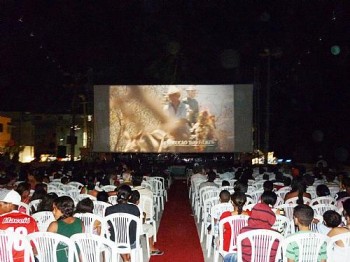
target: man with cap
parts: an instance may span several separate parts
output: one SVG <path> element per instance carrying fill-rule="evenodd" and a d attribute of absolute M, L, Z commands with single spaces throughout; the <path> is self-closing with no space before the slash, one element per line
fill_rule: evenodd
<path fill-rule="evenodd" d="M 181 94 L 180 89 L 175 86 L 170 86 L 167 93 L 168 99 L 169 102 L 164 105 L 163 110 L 171 117 L 177 118 L 176 125 L 176 130 L 172 134 L 176 140 L 186 140 L 190 137 L 190 132 L 189 121 L 188 121 L 190 109 L 189 105 L 185 104 L 180 100 Z"/>
<path fill-rule="evenodd" d="M 30 216 L 24 213 L 18 212 L 18 207 L 21 201 L 21 197 L 16 191 L 12 190 L 4 189 L 0 189 L 0 230 L 4 230 L 11 233 L 13 232 L 24 236 L 30 233 L 39 231 L 37 225 L 36 221 Z M 13 254 L 14 262 L 24 261 L 24 251 L 22 250 L 18 251 L 13 249 Z"/>
<path fill-rule="evenodd" d="M 190 86 L 186 88 L 187 96 L 187 97 L 183 99 L 183 103 L 189 105 L 190 110 L 189 121 L 192 126 L 197 122 L 197 120 L 199 112 L 199 106 L 198 102 L 195 98 L 197 90 L 196 89 L 194 86 Z"/>

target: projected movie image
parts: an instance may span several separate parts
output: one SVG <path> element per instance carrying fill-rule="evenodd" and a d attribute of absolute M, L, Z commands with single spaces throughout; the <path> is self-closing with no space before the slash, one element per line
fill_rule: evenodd
<path fill-rule="evenodd" d="M 188 153 L 193 152 L 232 152 L 234 148 L 234 93 L 233 85 L 151 85 L 143 86 L 109 86 L 109 143 L 111 152 L 151 152 L 155 153 L 170 152 Z"/>

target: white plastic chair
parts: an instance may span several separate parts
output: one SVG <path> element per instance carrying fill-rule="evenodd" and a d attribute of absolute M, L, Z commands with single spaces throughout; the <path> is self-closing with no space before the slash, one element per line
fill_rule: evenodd
<path fill-rule="evenodd" d="M 275 193 L 283 199 L 284 199 L 286 194 L 289 192 L 290 192 L 291 188 L 292 187 L 287 186 L 285 187 L 283 187 L 276 191 Z"/>
<path fill-rule="evenodd" d="M 242 242 L 245 240 L 249 240 L 251 247 L 251 262 L 267 262 L 271 261 L 271 252 L 273 244 L 278 240 L 278 245 L 275 260 L 277 262 L 280 258 L 282 242 L 284 238 L 281 234 L 277 232 L 272 230 L 260 229 L 251 230 L 243 233 L 241 233 L 237 236 L 237 261 L 242 261 Z"/>
<path fill-rule="evenodd" d="M 79 233 L 71 236 L 71 240 L 77 245 L 80 252 L 80 258 L 81 258 L 80 262 L 115 262 L 119 261 L 117 253 L 121 254 L 120 252 L 121 250 L 115 247 L 115 243 L 101 236 L 89 233 Z"/>
<path fill-rule="evenodd" d="M 74 216 L 82 220 L 83 223 L 85 228 L 85 233 L 87 233 L 104 236 L 105 232 L 105 225 L 102 217 L 92 213 L 75 213 Z M 99 221 L 100 223 L 99 227 L 100 227 L 99 231 L 98 228 L 95 228 L 95 221 Z M 99 233 L 97 232 L 100 231 Z"/>
<path fill-rule="evenodd" d="M 69 238 L 65 236 L 56 233 L 50 232 L 35 232 L 27 235 L 27 238 L 34 243 L 35 248 L 37 252 L 36 256 L 40 262 L 60 262 L 57 255 L 60 254 L 67 255 L 68 261 L 79 261 L 77 252 L 76 247 L 73 241 Z"/>
<path fill-rule="evenodd" d="M 110 185 L 105 185 L 101 187 L 101 191 L 102 190 L 106 192 L 110 192 L 114 191 L 117 187 L 118 186 Z"/>
<path fill-rule="evenodd" d="M 285 204 L 297 204 L 298 198 L 299 197 L 294 197 L 290 198 L 286 200 L 285 199 Z M 304 204 L 309 205 L 311 203 L 311 199 L 307 197 L 303 197 L 303 200 Z"/>
<path fill-rule="evenodd" d="M 141 208 L 142 211 L 146 213 L 146 218 L 145 223 L 148 224 L 152 225 L 153 231 L 153 238 L 155 243 L 157 240 L 157 227 L 156 222 L 154 218 L 154 213 L 153 199 L 147 196 L 143 196 L 140 198 L 140 202 L 139 205 Z"/>
<path fill-rule="evenodd" d="M 236 252 L 237 240 L 237 235 L 238 237 L 240 231 L 243 227 L 247 226 L 248 222 L 249 216 L 245 215 L 233 215 L 220 220 L 219 225 L 219 244 L 214 251 L 214 262 L 218 262 L 219 256 L 220 255 L 224 257 L 227 254 Z M 230 242 L 229 246 L 231 248 L 227 251 L 226 252 L 223 248 L 224 238 L 224 227 L 227 222 L 231 229 L 231 235 Z"/>
<path fill-rule="evenodd" d="M 130 214 L 124 213 L 115 213 L 105 216 L 104 220 L 106 224 L 110 231 L 113 231 L 113 235 L 107 233 L 107 237 L 115 243 L 115 247 L 122 250 L 121 252 L 124 254 L 131 253 L 131 262 L 143 262 L 143 253 L 142 249 L 140 245 L 140 236 L 142 233 L 142 223 L 140 218 L 136 216 Z M 132 249 L 131 246 L 134 243 L 131 243 L 130 238 L 129 229 L 133 222 L 136 226 L 135 239 L 135 248 Z M 114 239 L 110 238 L 114 235 Z"/>
<path fill-rule="evenodd" d="M 29 241 L 28 241 L 24 235 L 18 234 L 14 232 L 4 231 L 6 230 L 0 230 L 0 261 L 5 262 L 14 262 L 13 251 L 19 252 L 23 252 L 22 254 L 18 253 L 19 256 L 23 256 L 23 258 L 18 259 L 18 258 L 14 261 L 18 261 L 29 262 L 34 261 L 34 256 L 32 248 Z"/>
<path fill-rule="evenodd" d="M 274 207 L 275 208 L 281 210 L 285 211 L 284 212 L 284 215 L 290 219 L 292 222 L 293 218 L 294 208 L 298 205 L 296 204 L 284 204 Z"/>
<path fill-rule="evenodd" d="M 201 220 L 202 212 L 204 205 L 204 201 L 209 198 L 216 197 L 219 199 L 220 190 L 216 187 L 213 187 L 209 186 L 201 189 L 200 190 L 200 197 L 199 206 L 197 206 L 197 222 L 198 224 Z"/>
<path fill-rule="evenodd" d="M 323 216 L 324 212 L 329 211 L 327 210 L 332 210 L 336 211 L 338 210 L 336 206 L 331 204 L 316 204 L 318 205 L 311 206 L 315 213 L 315 215 L 319 216 Z"/>
<path fill-rule="evenodd" d="M 55 221 L 55 219 L 53 213 L 50 211 L 41 211 L 31 215 L 35 220 L 37 223 L 37 224 L 39 231 L 44 232 L 46 232 L 48 227 L 49 226 L 51 222 Z"/>
<path fill-rule="evenodd" d="M 319 204 L 329 204 L 334 205 L 336 204 L 336 200 L 332 197 L 328 196 L 324 196 L 322 197 L 318 197 L 311 200 L 310 206 L 316 205 Z"/>
<path fill-rule="evenodd" d="M 75 189 L 69 190 L 67 191 L 67 195 L 71 197 L 72 199 L 76 201 L 76 200 L 78 197 L 79 194 L 80 196 L 80 189 L 79 191 L 76 187 Z"/>
<path fill-rule="evenodd" d="M 116 205 L 117 204 L 117 200 L 118 196 L 117 195 L 113 195 L 108 197 L 108 202 L 112 204 L 110 205 Z"/>
<path fill-rule="evenodd" d="M 67 184 L 69 185 L 74 185 L 72 186 L 76 187 L 76 189 L 80 190 L 85 186 L 81 183 L 76 181 L 72 181 Z"/>
<path fill-rule="evenodd" d="M 281 215 L 276 215 L 276 219 L 275 224 L 271 228 L 283 235 L 284 237 L 289 235 L 292 233 L 294 233 L 291 228 L 292 225 L 290 220 L 288 217 Z"/>
<path fill-rule="evenodd" d="M 97 201 L 93 201 L 94 206 L 93 213 L 102 217 L 106 216 L 105 215 L 105 211 L 107 207 L 111 206 L 111 204 L 106 202 L 95 200 Z"/>
<path fill-rule="evenodd" d="M 250 193 L 251 198 L 253 199 L 254 203 L 258 203 L 260 200 L 261 195 L 263 194 L 264 190 L 260 189 L 255 191 L 254 191 Z"/>
<path fill-rule="evenodd" d="M 32 214 L 36 212 L 37 208 L 41 201 L 41 199 L 36 199 L 31 201 L 30 201 L 28 205 L 29 206 L 29 210 L 30 214 Z"/>
<path fill-rule="evenodd" d="M 71 190 L 79 190 L 76 186 L 68 184 L 65 184 L 61 186 L 60 189 L 65 191 L 67 192 Z"/>
<path fill-rule="evenodd" d="M 77 194 L 76 201 L 78 202 L 86 198 L 90 198 L 92 201 L 96 201 L 97 200 L 96 197 L 93 196 L 89 194 L 79 194 L 78 196 Z"/>
<path fill-rule="evenodd" d="M 322 245 L 327 245 L 329 238 L 325 235 L 318 233 L 313 232 L 309 231 L 311 232 L 306 232 L 292 235 L 285 238 L 282 243 L 283 255 L 283 261 L 286 262 L 288 261 L 286 254 L 288 246 L 292 243 L 296 244 L 298 248 L 298 261 L 318 261 L 319 254 L 321 249 Z"/>
<path fill-rule="evenodd" d="M 332 262 L 345 262 L 349 261 L 350 255 L 350 232 L 346 232 L 348 233 L 344 233 L 336 235 L 330 238 L 327 247 L 327 261 Z M 339 246 L 339 242 L 343 242 L 341 244 L 344 246 Z"/>
<path fill-rule="evenodd" d="M 203 208 L 201 217 L 200 226 L 201 230 L 200 231 L 200 242 L 202 242 L 205 233 L 203 232 L 207 232 L 207 228 L 208 226 L 211 222 L 211 208 L 216 205 L 219 204 L 219 198 L 215 196 L 204 200 Z"/>
<path fill-rule="evenodd" d="M 30 209 L 29 204 L 23 203 L 25 202 L 20 202 L 20 205 L 18 205 L 18 209 L 19 211 L 28 215 L 30 215 Z"/>

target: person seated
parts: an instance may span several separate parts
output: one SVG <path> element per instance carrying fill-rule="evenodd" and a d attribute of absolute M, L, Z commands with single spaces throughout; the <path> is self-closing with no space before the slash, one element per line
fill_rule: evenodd
<path fill-rule="evenodd" d="M 131 195 L 130 202 L 131 203 L 135 204 L 139 209 L 142 220 L 143 226 L 142 224 L 143 233 L 148 235 L 149 238 L 148 238 L 150 250 L 152 256 L 161 255 L 165 254 L 163 253 L 165 252 L 158 249 L 154 246 L 154 237 L 153 226 L 149 224 L 146 223 L 146 215 L 145 211 L 144 213 L 140 205 L 140 194 L 138 190 L 133 190 Z"/>
<path fill-rule="evenodd" d="M 299 205 L 294 208 L 294 221 L 295 225 L 299 228 L 298 232 L 291 235 L 300 234 L 310 232 L 310 226 L 314 218 L 314 211 L 310 206 L 303 204 Z M 290 243 L 287 247 L 285 256 L 287 257 L 289 262 L 300 261 L 299 258 L 299 249 L 298 245 L 294 243 Z M 325 262 L 327 258 L 327 244 L 323 243 L 320 250 L 317 261 Z"/>
<path fill-rule="evenodd" d="M 272 227 L 276 221 L 276 217 L 274 213 L 269 206 L 264 203 L 257 203 L 253 208 L 251 212 L 250 216 L 248 220 L 248 226 L 244 227 L 240 230 L 240 234 L 246 232 L 257 229 L 262 229 L 273 230 Z M 251 256 L 252 253 L 250 241 L 246 239 L 242 241 L 242 258 L 244 262 L 252 261 Z M 237 253 L 228 253 L 224 258 L 224 262 L 237 262 Z M 275 261 L 275 258 L 277 254 L 278 242 L 276 241 L 272 244 L 270 256 L 271 254 L 271 261 Z"/>
<path fill-rule="evenodd" d="M 273 182 L 268 180 L 269 181 L 265 181 L 263 184 L 263 188 L 264 192 L 272 192 L 274 188 L 274 186 Z"/>
<path fill-rule="evenodd" d="M 218 187 L 220 186 L 215 183 L 214 182 L 215 178 L 216 180 L 216 173 L 212 170 L 211 169 L 208 173 L 208 180 L 206 182 L 202 182 L 199 186 L 199 190 L 200 189 L 204 187 L 211 186 Z"/>
<path fill-rule="evenodd" d="M 16 191 L 17 192 L 20 194 L 21 198 L 21 202 L 28 204 L 31 200 L 30 194 L 31 186 L 28 182 L 22 182 L 17 186 Z M 22 212 L 22 210 L 19 211 Z"/>
<path fill-rule="evenodd" d="M 230 186 L 230 185 L 229 181 L 225 180 L 223 180 L 221 186 L 223 187 Z"/>
<path fill-rule="evenodd" d="M 341 234 L 350 232 L 350 199 L 348 199 L 344 201 L 343 206 L 344 210 L 343 211 L 343 215 L 345 219 L 346 223 L 344 226 L 340 226 L 334 227 L 328 232 L 327 236 L 332 237 Z M 350 248 L 349 246 L 345 247 L 344 248 L 344 243 L 341 241 L 336 241 L 334 249 L 332 253 L 333 262 L 334 261 L 344 262 L 349 261 L 349 258 L 345 255 L 349 254 Z"/>
<path fill-rule="evenodd" d="M 323 222 L 319 221 L 316 221 L 316 219 L 314 219 L 313 223 L 317 222 L 317 230 L 318 232 L 326 235 L 335 228 L 340 227 L 338 226 L 342 223 L 342 219 L 340 214 L 333 210 L 327 210 L 323 215 Z"/>
<path fill-rule="evenodd" d="M 90 198 L 87 198 L 83 199 L 78 202 L 74 213 L 80 213 L 84 214 L 85 213 L 89 213 L 93 214 L 94 205 L 92 200 Z M 97 220 L 95 220 L 93 226 L 93 231 L 92 233 L 97 235 L 101 235 L 101 221 Z"/>
<path fill-rule="evenodd" d="M 316 188 L 316 193 L 317 197 L 330 196 L 330 191 L 327 185 L 323 184 L 319 185 Z"/>
<path fill-rule="evenodd" d="M 247 215 L 249 216 L 251 214 L 247 211 L 243 210 L 243 208 L 245 204 L 247 199 L 245 194 L 242 192 L 235 192 L 235 193 L 231 195 L 231 200 L 233 207 L 233 211 L 226 211 L 221 214 L 220 219 L 221 220 L 227 217 L 237 215 Z M 229 251 L 229 246 L 231 239 L 231 226 L 227 223 L 225 223 L 224 226 L 223 238 L 224 240 L 223 246 L 223 250 L 228 251 Z"/>
<path fill-rule="evenodd" d="M 304 200 L 303 197 L 305 197 L 311 199 L 311 194 L 306 192 L 306 187 L 305 183 L 301 177 L 294 177 L 294 178 L 291 185 L 291 191 L 285 195 L 284 201 L 285 201 L 291 198 L 298 197 L 297 204 L 304 204 Z"/>

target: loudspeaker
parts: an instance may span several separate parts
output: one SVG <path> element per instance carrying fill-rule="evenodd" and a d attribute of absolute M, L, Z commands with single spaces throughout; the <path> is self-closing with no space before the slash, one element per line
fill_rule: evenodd
<path fill-rule="evenodd" d="M 65 158 L 66 156 L 66 146 L 58 146 L 57 149 L 57 157 L 60 158 Z"/>

